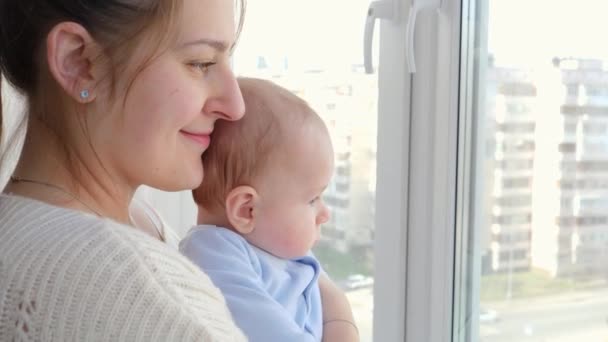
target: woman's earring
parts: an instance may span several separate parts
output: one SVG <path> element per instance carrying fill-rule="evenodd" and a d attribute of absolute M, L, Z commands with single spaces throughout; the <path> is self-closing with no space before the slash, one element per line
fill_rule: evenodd
<path fill-rule="evenodd" d="M 88 100 L 88 99 L 90 95 L 89 91 L 85 89 L 80 92 L 80 98 L 83 100 Z"/>

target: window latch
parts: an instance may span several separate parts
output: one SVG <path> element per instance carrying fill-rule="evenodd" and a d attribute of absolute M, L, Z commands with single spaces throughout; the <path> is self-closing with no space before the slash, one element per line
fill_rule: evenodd
<path fill-rule="evenodd" d="M 415 46 L 414 41 L 415 35 L 416 21 L 418 13 L 424 10 L 429 9 L 434 9 L 438 11 L 442 8 L 442 0 L 413 0 L 413 4 L 411 5 L 408 17 L 406 32 L 407 65 L 410 73 L 416 73 L 415 54 Z"/>
<path fill-rule="evenodd" d="M 382 19 L 394 21 L 398 21 L 399 13 L 397 5 L 399 0 L 390 1 L 386 0 L 381 0 L 377 1 L 370 3 L 367 13 L 364 36 L 364 65 L 366 73 L 371 74 L 374 72 L 372 60 L 372 44 L 376 19 Z"/>

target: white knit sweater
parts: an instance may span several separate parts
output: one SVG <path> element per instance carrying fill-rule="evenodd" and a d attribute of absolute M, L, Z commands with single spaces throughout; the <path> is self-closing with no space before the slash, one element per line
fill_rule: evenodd
<path fill-rule="evenodd" d="M 245 338 L 234 324 L 220 292 L 200 270 L 177 252 L 145 234 L 112 221 L 14 196 L 0 195 L 0 341 L 245 341 Z"/>

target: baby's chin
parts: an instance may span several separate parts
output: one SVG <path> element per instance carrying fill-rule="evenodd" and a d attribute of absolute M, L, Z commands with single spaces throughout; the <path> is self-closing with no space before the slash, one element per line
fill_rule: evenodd
<path fill-rule="evenodd" d="M 279 258 L 283 259 L 292 260 L 301 258 L 306 256 L 310 254 L 310 249 L 304 251 L 298 250 L 288 251 L 282 250 L 284 251 L 267 251 L 270 253 Z"/>
<path fill-rule="evenodd" d="M 294 253 L 294 256 L 288 259 L 297 259 L 305 257 L 310 255 L 311 253 L 311 249 L 315 246 L 311 246 L 310 248 L 304 251 L 299 251 L 298 253 Z"/>

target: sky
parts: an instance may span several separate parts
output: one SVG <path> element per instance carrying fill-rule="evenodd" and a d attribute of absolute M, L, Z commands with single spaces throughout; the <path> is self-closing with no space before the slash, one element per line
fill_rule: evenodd
<path fill-rule="evenodd" d="M 251 0 L 248 4 L 245 27 L 236 55 L 252 61 L 260 54 L 277 59 L 288 56 L 292 64 L 335 67 L 362 62 L 362 44 L 366 10 L 370 0 Z M 489 5 L 489 49 L 495 56 L 497 64 L 514 66 L 549 63 L 554 56 L 595 57 L 608 60 L 608 0 L 487 0 Z"/>
<path fill-rule="evenodd" d="M 489 0 L 489 49 L 495 56 L 497 64 L 504 65 L 527 65 L 539 63 L 550 63 L 553 56 L 566 57 L 586 57 L 608 59 L 608 1 L 604 0 Z"/>
<path fill-rule="evenodd" d="M 342 66 L 349 66 L 354 63 L 363 63 L 363 32 L 369 0 L 249 0 L 248 4 L 244 30 L 236 52 L 237 66 L 241 57 L 253 61 L 257 55 L 263 54 L 268 58 L 280 59 L 284 56 L 288 56 L 292 66 L 323 66 L 331 68 Z"/>

